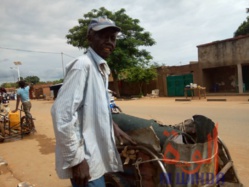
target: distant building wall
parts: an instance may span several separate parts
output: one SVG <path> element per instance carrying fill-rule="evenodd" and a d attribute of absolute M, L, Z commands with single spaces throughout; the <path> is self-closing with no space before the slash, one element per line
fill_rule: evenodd
<path fill-rule="evenodd" d="M 10 92 L 14 93 L 13 92 L 15 93 L 17 89 L 18 88 L 13 87 L 11 88 L 5 88 L 7 92 L 12 93 Z"/>
<path fill-rule="evenodd" d="M 159 89 L 159 96 L 168 96 L 168 88 L 166 78 L 167 80 L 167 76 L 180 75 L 188 74 L 192 74 L 193 76 L 193 82 L 199 85 L 201 85 L 199 69 L 199 63 L 197 62 L 191 62 L 190 64 L 179 66 L 164 66 L 160 67 L 157 69 L 158 71 L 157 88 Z M 184 89 L 184 88 L 185 87 L 181 88 Z"/>
<path fill-rule="evenodd" d="M 50 87 L 51 86 L 53 85 L 51 84 L 36 84 L 38 85 L 33 85 L 33 90 L 34 94 L 33 99 L 50 99 L 51 94 Z"/>
<path fill-rule="evenodd" d="M 249 51 L 249 35 L 237 37 L 205 44 L 197 46 L 198 48 L 198 61 L 199 59 L 201 78 L 202 84 L 207 85 L 208 91 L 211 92 L 230 92 L 241 93 L 249 91 Z"/>
<path fill-rule="evenodd" d="M 246 63 L 249 63 L 249 35 L 245 36 L 244 36 L 223 40 L 201 45 L 198 46 L 198 60 L 201 65 L 202 69 L 217 67 L 229 66 L 234 65 Z"/>

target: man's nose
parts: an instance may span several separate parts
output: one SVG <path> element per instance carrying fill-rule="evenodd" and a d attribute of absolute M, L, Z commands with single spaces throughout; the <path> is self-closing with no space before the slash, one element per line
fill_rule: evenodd
<path fill-rule="evenodd" d="M 110 43 L 113 43 L 112 39 L 110 38 L 112 37 L 106 37 L 105 40 Z"/>

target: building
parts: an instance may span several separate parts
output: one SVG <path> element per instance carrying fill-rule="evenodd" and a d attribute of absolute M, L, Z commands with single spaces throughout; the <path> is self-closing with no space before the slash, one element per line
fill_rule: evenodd
<path fill-rule="evenodd" d="M 198 52 L 198 61 L 193 61 L 186 65 L 178 66 L 162 66 L 157 69 L 158 75 L 157 80 L 153 80 L 148 84 L 143 84 L 143 95 L 150 94 L 153 89 L 159 89 L 159 96 L 184 96 L 184 90 L 185 86 L 194 83 L 202 87 L 205 87 L 207 94 L 240 94 L 249 93 L 249 35 L 244 36 L 241 36 L 227 39 L 199 45 L 197 46 Z M 138 83 L 130 83 L 122 80 L 118 82 L 120 94 L 122 96 L 132 96 L 140 94 Z M 50 87 L 50 90 L 54 92 L 55 99 L 57 94 L 61 84 Z M 112 77 L 110 77 L 109 89 L 114 90 L 114 85 Z"/>
<path fill-rule="evenodd" d="M 56 99 L 58 92 L 61 87 L 63 83 L 58 83 L 60 84 L 57 84 L 50 86 L 50 90 L 53 94 L 53 99 Z"/>
<path fill-rule="evenodd" d="M 188 64 L 180 66 L 163 66 L 158 68 L 157 70 L 158 74 L 157 85 L 157 89 L 159 89 L 159 95 L 162 96 L 184 96 L 184 89 L 186 85 L 190 85 L 190 83 L 195 83 L 199 85 L 201 85 L 199 69 L 199 63 L 197 62 L 192 62 Z"/>
<path fill-rule="evenodd" d="M 157 87 L 160 91 L 160 96 L 184 96 L 184 88 L 187 84 L 191 83 L 195 83 L 206 88 L 206 93 L 226 94 L 230 93 L 234 94 L 238 94 L 249 93 L 249 35 L 244 35 L 246 36 L 241 36 L 199 45 L 197 46 L 198 50 L 198 62 L 191 62 L 187 65 L 180 66 L 162 67 L 158 68 L 158 74 Z"/>
<path fill-rule="evenodd" d="M 52 95 L 51 96 L 50 86 L 52 86 L 51 82 L 50 84 L 37 84 L 33 85 L 31 89 L 31 93 L 32 93 L 30 98 L 33 99 L 44 99 L 48 100 L 51 99 Z"/>
<path fill-rule="evenodd" d="M 207 87 L 208 92 L 228 92 L 239 93 L 241 94 L 249 90 L 249 35 L 244 35 L 246 36 L 241 36 L 224 40 L 212 42 L 213 43 L 203 44 L 198 46 L 198 58 L 200 74 L 201 79 L 200 82 Z"/>

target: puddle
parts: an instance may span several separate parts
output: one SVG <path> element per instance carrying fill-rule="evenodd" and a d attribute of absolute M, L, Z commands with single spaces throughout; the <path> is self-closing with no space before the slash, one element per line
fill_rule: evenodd
<path fill-rule="evenodd" d="M 44 135 L 37 135 L 36 134 L 35 139 L 38 141 L 40 149 L 39 149 L 42 154 L 50 154 L 55 152 L 55 140 Z"/>

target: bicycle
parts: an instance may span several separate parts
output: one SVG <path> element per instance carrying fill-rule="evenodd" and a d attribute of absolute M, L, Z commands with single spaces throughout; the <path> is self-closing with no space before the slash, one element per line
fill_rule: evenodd
<path fill-rule="evenodd" d="M 26 135 L 30 134 L 32 131 L 33 133 L 36 132 L 35 126 L 34 123 L 35 118 L 28 116 L 24 115 L 26 116 L 21 116 L 21 112 L 24 110 L 20 109 L 19 108 L 20 112 L 21 120 L 20 119 L 21 130 L 21 134 Z"/>

